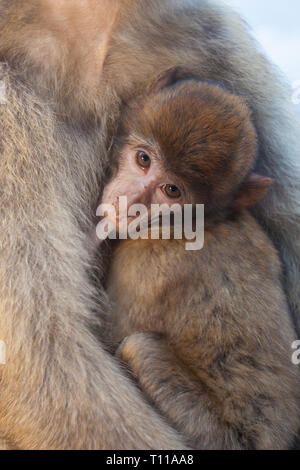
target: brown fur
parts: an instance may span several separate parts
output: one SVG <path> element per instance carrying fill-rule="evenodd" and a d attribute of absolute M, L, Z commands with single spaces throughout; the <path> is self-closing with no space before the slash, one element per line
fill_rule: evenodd
<path fill-rule="evenodd" d="M 132 140 L 136 137 L 155 149 L 162 157 L 162 166 L 187 186 L 195 197 L 190 203 L 198 201 L 205 204 L 208 211 L 224 208 L 232 202 L 235 192 L 253 167 L 257 156 L 257 139 L 256 132 L 252 123 L 250 110 L 244 100 L 215 85 L 195 80 L 184 80 L 169 87 L 164 87 L 156 93 L 144 94 L 138 99 L 126 106 L 121 118 L 121 124 L 118 134 L 119 143 L 116 154 L 123 142 Z M 166 78 L 171 72 L 166 71 Z"/>
<path fill-rule="evenodd" d="M 282 272 L 277 253 L 271 242 L 251 215 L 245 211 L 228 212 L 236 196 L 247 205 L 251 205 L 251 197 L 258 198 L 244 181 L 255 162 L 257 154 L 256 135 L 248 108 L 241 99 L 216 86 L 194 81 L 185 81 L 135 101 L 124 114 L 123 140 L 149 141 L 149 155 L 155 153 L 150 149 L 151 143 L 164 171 L 187 187 L 185 203 L 205 203 L 206 217 L 205 242 L 203 251 L 185 251 L 186 240 L 153 240 L 119 241 L 113 253 L 108 283 L 108 292 L 113 302 L 111 333 L 112 342 L 116 344 L 126 337 L 118 352 L 119 357 L 128 364 L 134 376 L 148 397 L 179 431 L 184 431 L 193 447 L 205 449 L 287 449 L 293 444 L 300 423 L 300 406 L 299 373 L 291 358 L 291 345 L 296 335 L 282 286 Z M 256 175 L 248 180 L 259 189 L 264 179 Z M 128 173 L 132 170 L 120 162 L 123 172 Z M 123 154 L 119 142 L 120 160 Z"/>
<path fill-rule="evenodd" d="M 299 376 L 298 369 L 291 361 L 291 344 L 295 335 L 281 283 L 281 268 L 276 251 L 253 218 L 247 212 L 235 221 L 219 223 L 206 229 L 204 249 L 198 252 L 185 251 L 185 241 L 178 240 L 140 241 L 122 241 L 114 253 L 109 282 L 109 293 L 113 302 L 113 340 L 120 341 L 126 337 L 117 354 L 127 364 L 151 403 L 169 418 L 170 422 L 188 437 L 192 447 L 202 449 L 287 449 L 292 445 L 298 430 L 300 417 Z"/>
<path fill-rule="evenodd" d="M 187 76 L 220 82 L 245 96 L 253 108 L 255 121 L 260 133 L 260 166 L 277 181 L 271 195 L 260 208 L 259 215 L 280 245 L 286 269 L 286 284 L 291 304 L 296 312 L 299 304 L 299 171 L 296 163 L 299 153 L 299 126 L 289 107 L 289 92 L 273 68 L 260 53 L 241 20 L 230 10 L 202 0 L 116 0 L 112 1 L 50 0 L 0 0 L 0 77 L 6 84 L 7 104 L 0 106 L 1 148 L 0 171 L 1 240 L 0 252 L 0 338 L 7 343 L 7 365 L 1 366 L 0 413 L 0 434 L 16 448 L 177 448 L 185 444 L 144 401 L 139 393 L 123 375 L 121 369 L 93 336 L 92 331 L 99 328 L 99 321 L 109 310 L 105 296 L 95 306 L 94 299 L 100 298 L 85 270 L 92 264 L 83 240 L 92 224 L 104 170 L 107 165 L 107 147 L 115 130 L 121 101 L 136 95 L 137 89 L 143 89 L 149 79 L 169 67 L 183 65 Z"/>

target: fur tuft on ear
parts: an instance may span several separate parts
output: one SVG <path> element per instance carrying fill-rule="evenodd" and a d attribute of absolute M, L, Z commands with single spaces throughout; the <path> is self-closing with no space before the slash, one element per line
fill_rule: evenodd
<path fill-rule="evenodd" d="M 233 208 L 237 210 L 241 210 L 245 208 L 252 207 L 260 201 L 265 197 L 268 191 L 270 186 L 273 182 L 272 178 L 266 177 L 252 172 L 249 176 L 239 189 L 234 199 Z"/>
<path fill-rule="evenodd" d="M 152 93 L 157 93 L 163 89 L 167 87 L 171 86 L 176 83 L 179 79 L 179 67 L 175 67 L 168 69 L 165 71 L 157 78 L 154 81 L 150 86 L 149 92 Z"/>

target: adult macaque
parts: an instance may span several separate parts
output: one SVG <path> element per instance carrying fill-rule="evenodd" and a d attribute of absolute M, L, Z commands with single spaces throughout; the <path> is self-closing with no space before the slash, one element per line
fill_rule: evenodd
<path fill-rule="evenodd" d="M 115 155 L 119 164 L 118 171 L 104 191 L 103 203 L 118 207 L 119 196 L 128 196 L 128 205 L 143 204 L 147 209 L 145 239 L 118 241 L 112 252 L 112 264 L 108 278 L 108 291 L 113 302 L 111 337 L 114 344 L 129 336 L 119 348 L 119 355 L 130 367 L 134 376 L 148 397 L 179 431 L 184 431 L 192 447 L 203 449 L 285 449 L 292 445 L 298 430 L 300 419 L 299 371 L 291 362 L 290 346 L 296 335 L 289 314 L 286 298 L 282 288 L 282 272 L 277 253 L 268 237 L 246 209 L 260 201 L 272 180 L 251 172 L 257 156 L 257 139 L 248 108 L 243 100 L 214 85 L 192 80 L 186 80 L 172 86 L 172 71 L 159 81 L 155 91 L 132 102 L 124 112 Z M 183 208 L 185 204 L 205 204 L 205 243 L 202 251 L 187 251 L 186 239 L 153 239 L 147 229 L 154 204 L 163 204 L 172 207 L 175 203 Z M 118 211 L 115 225 L 120 229 L 130 223 Z"/>
<path fill-rule="evenodd" d="M 1 239 L 0 246 L 0 338 L 7 345 L 7 364 L 1 367 L 0 410 L 0 434 L 11 446 L 25 449 L 72 448 L 100 449 L 179 448 L 185 443 L 143 399 L 140 393 L 124 376 L 116 361 L 105 351 L 93 333 L 101 328 L 101 319 L 108 311 L 107 301 L 95 302 L 99 295 L 87 273 L 88 250 L 85 245 L 86 235 L 92 227 L 104 172 L 108 165 L 108 149 L 118 120 L 120 105 L 144 88 L 149 79 L 167 68 L 182 65 L 187 76 L 216 81 L 247 97 L 259 134 L 260 155 L 257 168 L 276 180 L 269 197 L 259 207 L 257 214 L 280 248 L 285 267 L 285 282 L 293 312 L 299 312 L 299 145 L 299 126 L 291 109 L 289 92 L 281 82 L 273 68 L 257 49 L 243 22 L 229 9 L 209 1 L 185 0 L 0 0 L 0 77 L 6 89 L 6 104 L 0 106 L 1 145 L 0 172 Z"/>

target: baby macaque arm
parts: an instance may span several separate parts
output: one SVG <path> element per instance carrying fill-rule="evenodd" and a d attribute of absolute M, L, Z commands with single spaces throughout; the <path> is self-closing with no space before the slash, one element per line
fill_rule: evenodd
<path fill-rule="evenodd" d="M 133 376 L 138 382 L 148 399 L 154 403 L 163 415 L 167 417 L 174 426 L 189 437 L 191 446 L 205 450 L 222 448 L 223 449 L 242 449 L 235 436 L 234 431 L 222 424 L 215 413 L 212 406 L 208 406 L 209 400 L 202 384 L 192 374 L 187 371 L 167 345 L 166 341 L 159 335 L 152 333 L 138 333 L 126 338 L 121 344 L 117 352 L 119 359 L 128 365 Z"/>
<path fill-rule="evenodd" d="M 294 379 L 288 370 L 285 379 L 278 372 L 277 360 L 268 364 L 261 362 L 257 356 L 242 356 L 238 350 L 215 360 L 211 365 L 210 370 L 203 370 L 203 381 L 177 359 L 175 354 L 161 336 L 151 333 L 139 333 L 126 338 L 120 346 L 117 352 L 118 357 L 129 366 L 133 376 L 148 398 L 173 425 L 190 439 L 190 445 L 195 448 L 208 450 L 215 449 L 235 450 L 242 449 L 286 449 L 293 443 L 287 441 L 284 423 L 291 420 L 289 406 L 293 407 L 297 396 L 287 392 L 291 388 L 285 385 Z"/>

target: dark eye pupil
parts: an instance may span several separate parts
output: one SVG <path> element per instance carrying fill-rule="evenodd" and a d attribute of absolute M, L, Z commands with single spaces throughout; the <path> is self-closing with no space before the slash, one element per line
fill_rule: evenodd
<path fill-rule="evenodd" d="M 164 187 L 164 191 L 168 197 L 174 198 L 178 198 L 181 196 L 181 192 L 177 186 L 169 184 L 166 184 Z"/>
<path fill-rule="evenodd" d="M 149 156 L 145 153 L 141 151 L 139 153 L 138 151 L 136 158 L 138 165 L 144 168 L 149 168 L 151 164 L 151 160 Z"/>

